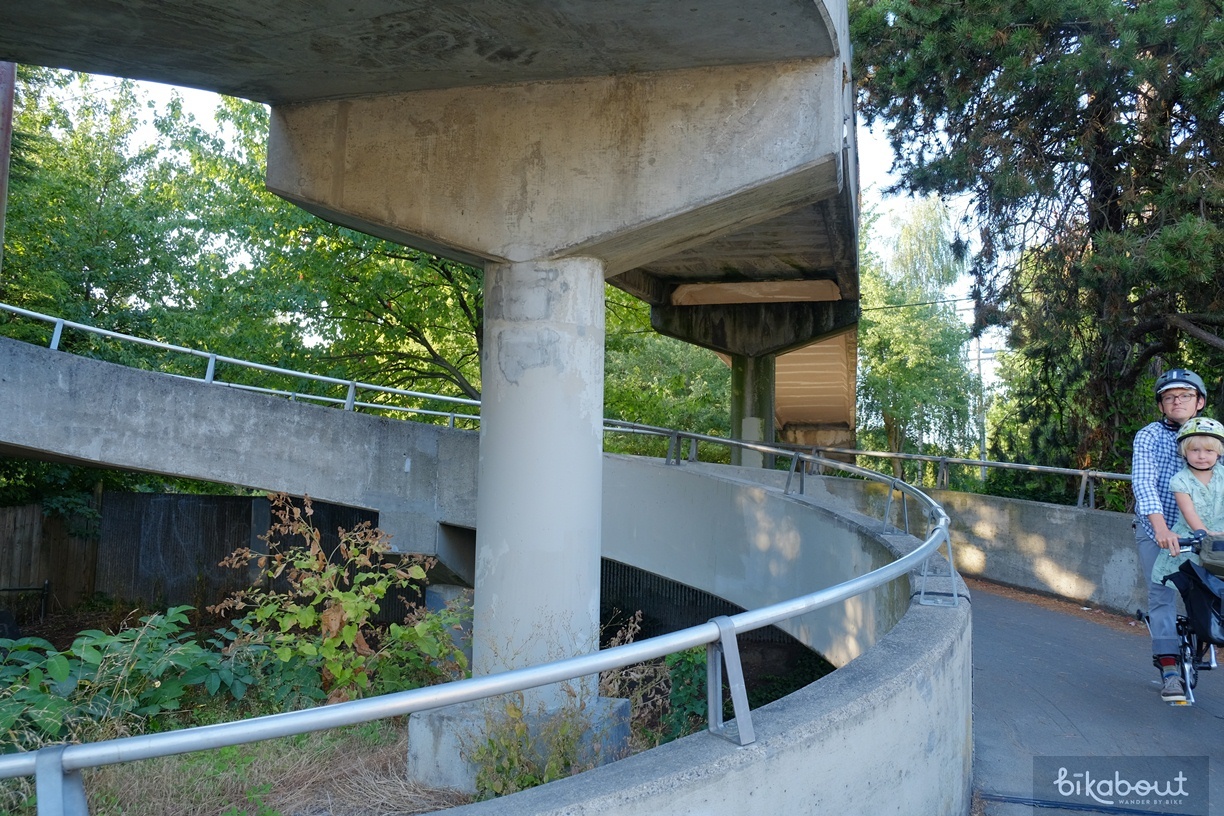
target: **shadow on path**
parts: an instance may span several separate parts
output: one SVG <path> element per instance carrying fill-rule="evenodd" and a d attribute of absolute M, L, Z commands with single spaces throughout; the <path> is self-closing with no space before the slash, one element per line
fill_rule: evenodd
<path fill-rule="evenodd" d="M 1033 757 L 1038 756 L 1114 757 L 1119 756 L 1161 756 L 1210 757 L 1210 814 L 1224 813 L 1224 653 L 1218 670 L 1201 673 L 1194 707 L 1171 707 L 1160 699 L 1146 628 L 1139 624 L 1132 632 L 1048 608 L 1052 604 L 1030 602 L 975 581 L 973 585 L 973 692 L 976 814 L 984 816 L 1054 816 L 1089 813 L 1135 814 L 1153 811 L 1142 808 L 1102 807 L 1097 811 L 1015 803 L 1033 799 Z"/>

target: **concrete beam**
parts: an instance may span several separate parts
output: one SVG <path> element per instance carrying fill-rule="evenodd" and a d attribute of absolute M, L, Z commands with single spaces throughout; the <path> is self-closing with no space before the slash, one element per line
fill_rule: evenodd
<path fill-rule="evenodd" d="M 693 307 L 677 306 L 656 306 L 651 308 L 651 323 L 657 332 L 725 354 L 754 357 L 785 352 L 854 328 L 859 320 L 859 305 L 857 301 L 734 304 Z"/>
<path fill-rule="evenodd" d="M 710 0 L 688 5 L 648 0 L 470 0 L 459 3 L 426 3 L 397 0 L 313 0 L 308 4 L 243 0 L 124 0 L 120 2 L 40 1 L 0 3 L 0 59 L 196 87 L 274 104 L 451 87 L 547 81 L 573 77 L 656 72 L 701 66 L 738 65 L 848 54 L 845 3 L 784 0 Z"/>
<path fill-rule="evenodd" d="M 462 88 L 274 107 L 271 126 L 267 185 L 272 191 L 328 219 L 450 257 L 506 262 L 578 256 L 601 260 L 609 276 L 837 194 L 843 185 L 842 62 L 834 58 L 489 87 Z"/>

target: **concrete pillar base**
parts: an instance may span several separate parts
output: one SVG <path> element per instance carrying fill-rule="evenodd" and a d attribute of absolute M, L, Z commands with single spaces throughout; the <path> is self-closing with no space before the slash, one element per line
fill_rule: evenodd
<path fill-rule="evenodd" d="M 511 695 L 488 700 L 465 703 L 410 715 L 408 726 L 408 778 L 415 783 L 434 788 L 449 788 L 472 794 L 477 792 L 476 780 L 480 767 L 472 758 L 473 752 L 491 738 L 496 742 L 521 741 L 511 730 L 507 709 L 511 702 L 518 704 L 522 698 Z M 559 741 L 564 746 L 572 746 L 568 738 L 555 738 L 558 724 L 572 718 L 583 724 L 578 745 L 565 749 L 574 751 L 574 766 L 583 771 L 621 758 L 628 753 L 630 704 L 627 699 L 601 697 L 586 705 L 571 703 L 559 709 L 527 711 L 520 715 L 527 725 L 529 747 L 523 752 L 535 755 L 542 768 Z"/>

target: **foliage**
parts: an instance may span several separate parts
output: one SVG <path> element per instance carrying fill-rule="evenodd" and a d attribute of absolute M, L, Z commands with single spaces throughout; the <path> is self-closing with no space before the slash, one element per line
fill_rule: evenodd
<path fill-rule="evenodd" d="M 598 739 L 588 715 L 586 699 L 567 685 L 565 701 L 556 710 L 530 709 L 523 693 L 507 694 L 500 706 L 489 701 L 482 733 L 469 736 L 465 754 L 475 767 L 478 796 L 483 799 L 501 796 L 568 776 L 595 766 Z M 598 684 L 599 697 L 628 699 L 630 705 L 630 752 L 646 750 L 700 730 L 706 725 L 706 648 L 697 647 L 667 657 L 602 672 Z M 632 642 L 641 630 L 642 613 L 638 611 L 608 638 L 602 648 L 612 648 Z M 766 690 L 757 698 L 760 704 L 777 698 Z"/>
<path fill-rule="evenodd" d="M 190 162 L 173 180 L 182 205 L 196 213 L 227 259 L 227 273 L 208 297 L 210 321 L 191 316 L 203 341 L 213 343 L 230 331 L 249 331 L 247 313 L 264 314 L 270 293 L 276 293 L 275 311 L 283 318 L 273 327 L 295 332 L 282 338 L 281 351 L 310 358 L 317 372 L 400 387 L 479 398 L 479 354 L 483 327 L 482 274 L 479 270 L 331 224 L 273 195 L 263 187 L 269 112 L 263 105 L 225 98 L 217 112 L 221 135 L 206 134 L 175 110 L 157 120 L 165 144 L 180 145 Z"/>
<path fill-rule="evenodd" d="M 468 756 L 477 769 L 475 781 L 478 798 L 485 799 L 506 795 L 560 779 L 594 767 L 595 762 L 590 749 L 592 730 L 585 699 L 572 691 L 565 704 L 557 711 L 528 711 L 526 698 L 521 691 L 508 694 L 500 710 L 489 708 L 482 738 Z"/>
<path fill-rule="evenodd" d="M 0 652 L 7 652 L 0 664 L 0 730 L 8 747 L 29 750 L 47 742 L 107 738 L 140 731 L 166 713 L 177 711 L 192 687 L 207 688 L 209 695 L 223 691 L 238 700 L 255 678 L 221 654 L 203 648 L 186 629 L 188 607 L 182 606 L 140 618 L 140 625 L 109 634 L 94 629 L 80 633 L 67 652 L 57 652 L 49 642 L 34 637 L 0 642 Z"/>
<path fill-rule="evenodd" d="M 1014 444 L 1046 461 L 1072 450 L 1076 465 L 1116 470 L 1126 466 L 1132 419 L 1153 413 L 1147 390 L 1154 375 L 1174 364 L 1197 368 L 1214 387 L 1214 402 L 1224 398 L 1224 338 L 1224 181 L 1220 178 L 1224 128 L 1224 19 L 1215 0 L 1157 0 L 1138 4 L 1113 0 L 958 0 L 852 0 L 850 8 L 862 118 L 886 123 L 903 190 L 969 198 L 966 225 L 976 227 L 977 328 L 996 323 L 1011 326 L 1010 344 L 1024 360 L 1012 368 Z"/>
<path fill-rule="evenodd" d="M 608 303 L 605 366 L 605 416 L 658 427 L 673 428 L 725 438 L 729 436 L 730 410 L 730 368 L 711 351 L 658 334 L 650 327 L 649 306 L 610 285 L 606 290 Z M 607 450 L 619 453 L 662 456 L 666 450 L 666 440 L 638 435 L 619 434 L 607 437 Z M 703 452 L 703 459 L 709 462 L 728 455 L 725 449 Z"/>
<path fill-rule="evenodd" d="M 264 538 L 269 551 L 263 555 L 241 547 L 221 564 L 242 570 L 255 561 L 261 573 L 261 583 L 239 592 L 209 610 L 222 613 L 247 611 L 241 620 L 249 629 L 248 641 L 266 645 L 281 663 L 316 666 L 329 703 L 353 699 L 368 693 L 417 687 L 464 670 L 465 656 L 451 642 L 445 621 L 426 615 L 410 625 L 393 624 L 380 649 L 375 649 L 372 621 L 389 589 L 411 589 L 426 576 L 420 563 L 402 567 L 386 557 L 391 550 L 386 535 L 365 522 L 351 531 L 341 530 L 334 553 L 324 551 L 319 531 L 309 522 L 313 511 L 308 498 L 300 508 L 286 494 L 269 494 L 274 522 Z"/>
<path fill-rule="evenodd" d="M 888 263 L 881 263 L 871 252 L 861 252 L 861 289 L 863 315 L 859 328 L 860 359 L 858 378 L 859 439 L 882 436 L 880 449 L 896 452 L 923 453 L 929 444 L 945 450 L 967 451 L 975 436 L 972 410 L 980 400 L 981 384 L 967 369 L 965 350 L 970 333 L 947 300 L 947 291 L 957 279 L 962 267 L 951 251 L 947 235 L 948 221 L 945 207 L 934 198 L 916 205 L 908 222 L 903 225 Z M 901 461 L 894 460 L 895 475 L 901 476 Z"/>
<path fill-rule="evenodd" d="M 693 733 L 705 725 L 707 718 L 707 648 L 695 647 L 688 650 L 668 655 L 665 660 L 670 680 L 669 707 L 665 723 L 665 735 L 668 740 Z"/>

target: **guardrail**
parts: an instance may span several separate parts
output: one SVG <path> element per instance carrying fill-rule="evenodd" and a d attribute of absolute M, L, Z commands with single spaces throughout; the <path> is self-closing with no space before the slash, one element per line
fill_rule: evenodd
<path fill-rule="evenodd" d="M 733 446 L 791 460 L 784 491 L 788 495 L 803 494 L 805 474 L 812 468 L 839 470 L 884 483 L 890 488 L 881 532 L 890 532 L 894 495 L 901 495 L 902 530 L 910 531 L 907 497 L 917 502 L 927 520 L 927 534 L 920 546 L 892 563 L 841 584 L 732 617 L 720 616 L 700 626 L 578 657 L 477 678 L 302 711 L 287 712 L 240 721 L 78 745 L 55 745 L 32 752 L 0 756 L 0 778 L 35 775 L 39 814 L 88 815 L 82 769 L 267 740 L 409 714 L 546 685 L 622 667 L 703 645 L 707 647 L 708 730 L 729 739 L 733 732 L 723 720 L 721 700 L 725 683 L 730 690 L 735 721 L 734 738 L 743 746 L 755 740 L 736 636 L 829 606 L 883 585 L 922 565 L 919 604 L 955 607 L 960 600 L 956 592 L 928 593 L 929 561 L 942 545 L 947 545 L 949 579 L 955 575 L 948 516 L 928 495 L 905 483 L 871 470 L 800 451 L 612 420 L 605 423 L 609 430 L 668 437 L 667 463 L 681 465 L 681 449 L 687 440 L 689 461 L 697 461 L 699 444 Z M 96 330 L 109 336 L 203 356 L 212 356 L 188 349 Z M 1 305 L 6 310 L 59 323 L 57 319 Z M 247 364 L 253 367 L 283 373 L 282 369 Z M 90 329 L 64 320 L 62 326 Z M 56 347 L 61 328 L 58 324 L 52 347 Z M 352 399 L 345 407 L 351 409 L 358 404 Z M 317 378 L 329 382 L 344 382 L 330 378 Z"/>
<path fill-rule="evenodd" d="M 477 409 L 481 403 L 477 400 L 418 392 L 291 370 L 110 331 L 0 303 L 0 310 L 50 324 L 54 327 L 48 348 L 58 350 L 65 329 L 72 329 L 113 339 L 200 358 L 207 361 L 204 376 L 184 378 L 219 386 L 286 397 L 292 400 L 302 400 L 342 406 L 345 411 L 364 408 L 447 418 L 449 426 L 454 427 L 457 421 L 480 422 L 479 414 L 462 412 L 458 410 L 444 411 L 419 407 L 360 401 L 356 398 L 361 391 Z M 260 387 L 220 380 L 216 376 L 218 363 L 345 388 L 346 396 L 342 398 Z"/>
<path fill-rule="evenodd" d="M 118 333 L 0 303 L 0 310 L 54 325 L 49 348 L 58 349 L 65 328 L 172 352 L 185 354 L 208 360 L 204 376 L 190 379 L 224 387 L 325 404 L 342 406 L 344 410 L 367 409 L 445 418 L 450 428 L 462 423 L 479 424 L 479 413 L 469 413 L 458 410 L 447 411 L 383 402 L 359 401 L 356 395 L 365 392 L 478 409 L 480 404 L 478 400 L 431 394 L 312 374 L 252 362 L 171 344 Z M 820 446 L 803 446 L 775 444 L 788 452 L 805 451 L 814 455 L 859 456 L 873 458 L 930 462 L 939 465 L 935 487 L 946 489 L 949 483 L 949 465 L 1016 470 L 1053 475 L 1075 476 L 1081 480 L 1076 506 L 1095 507 L 1095 485 L 1099 480 L 1131 481 L 1131 475 L 1091 470 L 1080 470 L 974 459 L 849 449 Z M 223 381 L 216 378 L 217 363 L 347 388 L 346 398 L 331 397 Z M 658 435 L 669 439 L 669 444 L 678 445 L 680 439 L 669 430 L 616 420 L 605 420 L 605 430 Z M 696 439 L 688 457 L 696 462 Z M 727 443 L 724 439 L 709 436 L 708 441 Z M 684 435 L 683 439 L 693 439 L 693 435 Z M 669 448 L 668 457 L 674 456 Z"/>
<path fill-rule="evenodd" d="M 1095 485 L 1102 480 L 1131 482 L 1132 478 L 1129 474 L 1083 469 L 1076 469 L 994 461 L 990 460 L 929 455 L 859 450 L 820 446 L 783 446 L 788 448 L 838 456 L 851 456 L 894 460 L 919 461 L 938 465 L 935 488 L 948 490 L 950 479 L 949 466 L 961 466 L 1000 469 L 1076 477 L 1080 482 L 1077 498 L 1077 507 L 1095 507 Z"/>

